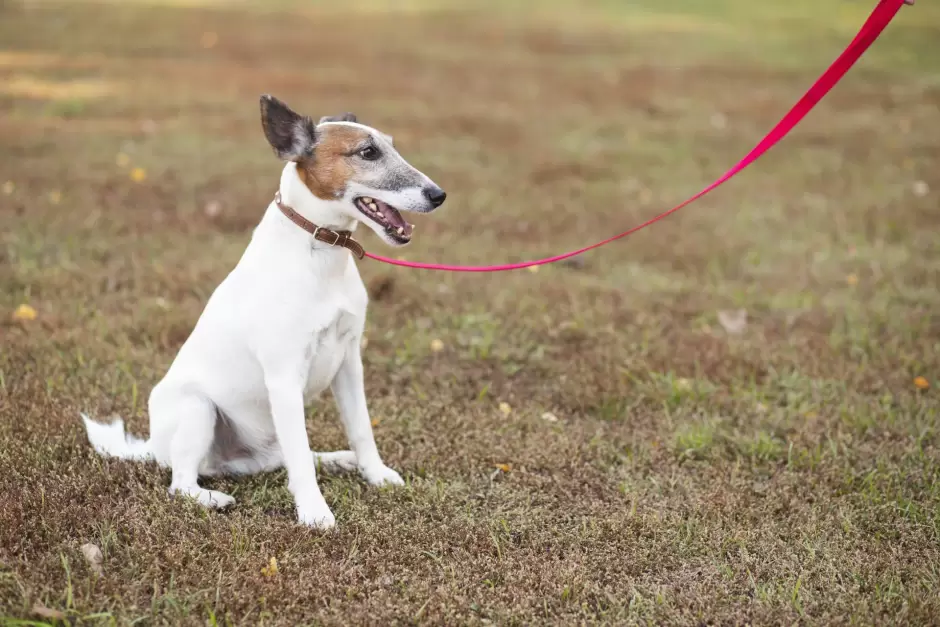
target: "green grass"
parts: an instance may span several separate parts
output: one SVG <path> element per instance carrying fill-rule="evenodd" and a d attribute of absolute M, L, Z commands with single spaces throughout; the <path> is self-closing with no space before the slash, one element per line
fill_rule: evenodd
<path fill-rule="evenodd" d="M 348 110 L 394 136 L 404 155 L 449 191 L 443 210 L 422 220 L 408 259 L 462 263 L 513 261 L 575 248 L 636 224 L 698 190 L 742 156 L 805 90 L 854 33 L 874 2 L 562 2 L 278 2 L 5 3 L 0 9 L 0 410 L 0 624 L 587 624 L 932 624 L 940 621 L 940 415 L 940 212 L 940 5 L 921 0 L 902 14 L 848 77 L 784 143 L 726 187 L 654 227 L 584 256 L 582 263 L 500 275 L 447 275 L 360 264 L 371 294 L 365 381 L 380 450 L 408 483 L 400 490 L 370 490 L 354 477 L 324 477 L 321 485 L 339 526 L 324 536 L 296 526 L 284 472 L 208 482 L 239 500 L 230 513 L 211 513 L 166 496 L 167 470 L 98 458 L 88 446 L 77 414 L 122 415 L 134 433 L 147 433 L 146 398 L 186 338 L 212 290 L 237 261 L 276 185 L 278 166 L 259 131 L 257 96 L 269 91 L 314 117 Z M 346 444 L 331 398 L 308 407 L 310 443 L 320 451 Z M 749 314 L 742 334 L 727 334 L 717 312 L 742 308 Z M 90 541 L 103 550 L 103 574 L 92 573 L 79 548 Z M 34 321 L 13 322 L 13 311 L 24 302 L 38 311 Z M 276 577 L 260 574 L 272 556 L 279 562 Z M 365 235 L 366 248 L 383 253 L 381 243 Z"/>

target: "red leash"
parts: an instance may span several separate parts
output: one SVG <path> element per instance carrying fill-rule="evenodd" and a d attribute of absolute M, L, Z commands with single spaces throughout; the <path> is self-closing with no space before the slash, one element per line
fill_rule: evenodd
<path fill-rule="evenodd" d="M 861 56 L 873 43 L 897 14 L 903 4 L 914 4 L 909 0 L 881 0 L 851 43 L 809 90 L 783 118 L 743 159 L 715 181 L 693 196 L 674 207 L 629 230 L 584 248 L 542 259 L 501 265 L 479 266 L 468 266 L 411 262 L 365 253 L 368 258 L 394 265 L 421 269 L 460 272 L 492 272 L 512 270 L 552 263 L 581 254 L 632 234 L 661 220 L 712 191 L 746 168 L 787 135 L 844 76 Z"/>

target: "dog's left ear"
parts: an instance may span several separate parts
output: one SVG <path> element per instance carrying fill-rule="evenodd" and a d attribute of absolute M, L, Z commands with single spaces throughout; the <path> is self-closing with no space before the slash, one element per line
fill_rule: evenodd
<path fill-rule="evenodd" d="M 319 124 L 326 122 L 357 122 L 357 116 L 351 112 L 347 112 L 343 114 L 336 116 L 325 116 L 321 117 L 318 123 Z"/>
<path fill-rule="evenodd" d="M 283 102 L 272 96 L 266 94 L 261 97 L 260 104 L 262 125 L 265 135 L 278 157 L 284 160 L 296 161 L 312 155 L 316 142 L 316 131 L 312 120 L 295 112 Z"/>

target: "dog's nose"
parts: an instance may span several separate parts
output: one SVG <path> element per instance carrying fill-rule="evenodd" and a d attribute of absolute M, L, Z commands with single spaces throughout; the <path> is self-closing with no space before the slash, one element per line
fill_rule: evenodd
<path fill-rule="evenodd" d="M 439 207 L 445 200 L 447 195 L 444 190 L 436 186 L 424 188 L 423 192 L 425 196 L 435 208 Z"/>

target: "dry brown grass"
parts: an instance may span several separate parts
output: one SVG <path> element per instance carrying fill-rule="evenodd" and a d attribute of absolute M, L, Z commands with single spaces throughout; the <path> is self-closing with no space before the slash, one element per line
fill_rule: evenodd
<path fill-rule="evenodd" d="M 940 622 L 940 441 L 937 390 L 940 385 L 940 175 L 940 11 L 926 1 L 907 11 L 852 75 L 792 137 L 734 183 L 662 224 L 586 257 L 582 264 L 497 276 L 433 275 L 362 263 L 373 297 L 368 328 L 367 387 L 381 451 L 409 482 L 403 490 L 368 490 L 355 478 L 325 477 L 322 488 L 339 521 L 337 531 L 322 536 L 296 525 L 283 473 L 211 483 L 239 499 L 230 513 L 208 513 L 166 495 L 168 473 L 155 467 L 100 459 L 88 447 L 77 413 L 124 415 L 133 431 L 146 433 L 146 397 L 189 332 L 210 292 L 235 263 L 275 186 L 278 168 L 258 128 L 256 96 L 269 91 L 314 116 L 349 110 L 393 135 L 404 153 L 445 187 L 450 199 L 441 212 L 423 221 L 409 258 L 470 263 L 521 258 L 564 250 L 625 228 L 686 196 L 729 166 L 785 111 L 861 21 L 864 1 L 823 10 L 808 0 L 778 3 L 675 3 L 543 4 L 534 7 L 417 3 L 406 12 L 281 2 L 271 6 L 0 3 L 0 185 L 9 180 L 0 213 L 0 621 L 141 622 L 148 624 L 665 624 L 924 624 Z M 317 450 L 345 444 L 330 398 L 310 407 L 309 432 Z M 716 312 L 740 307 L 750 315 L 743 335 L 726 334 Z M 94 574 L 79 548 L 90 541 L 103 549 L 103 575 Z M 13 322 L 10 314 L 23 302 L 37 309 L 36 321 Z M 278 575 L 260 573 L 275 556 Z"/>

